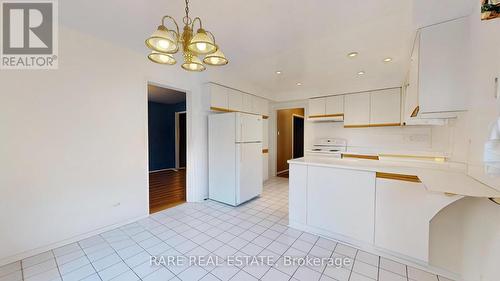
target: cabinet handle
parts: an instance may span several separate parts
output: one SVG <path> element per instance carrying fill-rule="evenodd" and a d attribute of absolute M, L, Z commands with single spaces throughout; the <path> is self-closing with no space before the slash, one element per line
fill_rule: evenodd
<path fill-rule="evenodd" d="M 499 78 L 497 77 L 495 77 L 495 99 L 499 99 L 500 97 L 499 80 L 498 82 Z"/>

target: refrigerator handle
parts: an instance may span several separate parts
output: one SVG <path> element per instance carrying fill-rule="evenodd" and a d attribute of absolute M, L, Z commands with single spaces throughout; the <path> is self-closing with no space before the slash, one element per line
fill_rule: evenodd
<path fill-rule="evenodd" d="M 240 163 L 244 162 L 243 161 L 243 158 L 242 160 L 243 156 L 243 149 L 241 145 L 240 146 Z"/>

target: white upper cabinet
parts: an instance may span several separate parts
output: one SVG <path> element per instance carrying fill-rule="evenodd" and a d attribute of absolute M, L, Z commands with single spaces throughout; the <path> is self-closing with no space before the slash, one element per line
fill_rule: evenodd
<path fill-rule="evenodd" d="M 227 88 L 219 86 L 220 85 L 210 84 L 209 86 L 211 103 L 210 103 L 212 108 L 227 109 L 228 109 L 228 95 Z"/>
<path fill-rule="evenodd" d="M 401 122 L 401 88 L 395 89 L 390 89 L 372 92 L 370 96 L 371 97 L 370 106 L 370 126 L 377 126 L 390 125 L 399 126 Z"/>
<path fill-rule="evenodd" d="M 326 98 L 325 113 L 327 116 L 330 115 L 340 115 L 344 113 L 344 97 L 343 95 L 340 95 L 336 96 L 331 96 Z"/>
<path fill-rule="evenodd" d="M 321 117 L 325 115 L 326 113 L 326 98 L 315 98 L 313 99 L 309 99 L 308 102 L 309 102 L 308 109 L 308 114 L 309 118 Z"/>
<path fill-rule="evenodd" d="M 249 113 L 257 113 L 259 112 L 254 112 L 253 110 L 254 96 L 244 93 L 242 93 L 242 108 L 240 111 L 246 112 Z"/>
<path fill-rule="evenodd" d="M 269 132 L 269 119 L 263 119 L 263 137 L 262 148 L 264 149 L 268 149 L 269 147 L 269 141 L 268 134 L 269 136 L 268 130 Z"/>
<path fill-rule="evenodd" d="M 469 44 L 469 29 L 467 17 L 423 28 L 420 33 L 419 64 L 418 77 L 419 81 L 418 86 L 418 100 L 421 113 L 431 113 L 457 111 L 462 111 L 467 110 L 467 96 L 469 88 L 467 82 L 469 78 L 468 71 L 470 68 L 468 64 Z"/>
<path fill-rule="evenodd" d="M 229 89 L 228 90 L 228 107 L 230 110 L 237 111 L 243 111 L 243 95 L 241 92 Z"/>
<path fill-rule="evenodd" d="M 211 83 L 207 85 L 210 96 L 210 104 L 211 110 L 218 111 L 234 111 L 269 116 L 269 104 L 268 100 L 260 97 L 245 93 L 240 91 L 215 84 Z"/>
<path fill-rule="evenodd" d="M 370 107 L 371 93 L 359 93 L 357 94 L 350 94 L 345 96 L 344 101 L 344 127 L 361 126 L 369 126 L 370 122 Z"/>
<path fill-rule="evenodd" d="M 267 116 L 269 115 L 268 102 L 266 99 L 255 96 L 251 96 L 252 100 L 252 112 L 258 114 L 264 115 Z"/>

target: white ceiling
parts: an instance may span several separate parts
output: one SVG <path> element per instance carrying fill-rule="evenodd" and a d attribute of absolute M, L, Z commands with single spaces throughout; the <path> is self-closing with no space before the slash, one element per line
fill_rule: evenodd
<path fill-rule="evenodd" d="M 207 74 L 210 80 L 227 84 L 229 78 L 243 81 L 280 100 L 296 99 L 305 97 L 349 92 L 397 86 L 402 84 L 407 71 L 411 46 L 414 34 L 412 1 L 376 0 L 327 1 L 323 0 L 270 0 L 190 0 L 191 16 L 200 16 L 206 29 L 214 33 L 218 43 L 231 62 L 228 66 L 216 68 L 209 68 Z M 110 40 L 147 54 L 144 41 L 155 29 L 163 15 L 170 14 L 181 22 L 184 10 L 184 0 L 169 0 L 127 1 L 119 0 L 97 1 L 71 1 L 60 1 L 60 17 L 63 24 Z M 361 54 L 356 59 L 348 59 L 346 54 L 355 50 Z M 393 57 L 393 63 L 382 63 L 384 57 Z M 356 74 L 363 69 L 367 74 L 361 77 Z M 283 71 L 282 75 L 275 75 L 276 70 Z M 296 86 L 297 81 L 304 84 L 300 87 Z"/>
<path fill-rule="evenodd" d="M 187 101 L 186 100 L 186 95 L 185 93 L 170 89 L 160 87 L 152 85 L 148 85 L 148 100 L 154 102 L 165 104 L 174 104 Z"/>

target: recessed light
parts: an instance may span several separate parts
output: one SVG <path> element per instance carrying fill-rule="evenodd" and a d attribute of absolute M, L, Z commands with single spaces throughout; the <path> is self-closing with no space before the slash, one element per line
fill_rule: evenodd
<path fill-rule="evenodd" d="M 356 74 L 360 75 L 364 75 L 365 73 L 365 71 L 360 71 Z"/>
<path fill-rule="evenodd" d="M 298 86 L 302 86 L 302 84 L 303 83 L 299 82 L 295 84 Z"/>
<path fill-rule="evenodd" d="M 276 71 L 276 74 L 280 75 L 281 73 L 282 75 L 282 71 Z"/>
<path fill-rule="evenodd" d="M 385 62 L 391 62 L 392 60 L 392 58 L 388 57 L 383 60 Z"/>
<path fill-rule="evenodd" d="M 347 56 L 351 58 L 357 57 L 356 56 L 360 53 L 356 52 L 352 52 L 347 55 Z"/>

